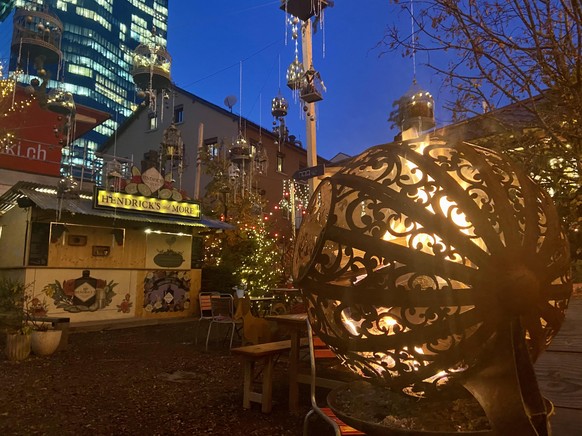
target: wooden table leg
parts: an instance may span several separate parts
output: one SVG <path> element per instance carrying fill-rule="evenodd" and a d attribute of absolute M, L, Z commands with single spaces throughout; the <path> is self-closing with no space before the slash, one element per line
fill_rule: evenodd
<path fill-rule="evenodd" d="M 266 359 L 265 366 L 263 370 L 262 395 L 262 413 L 270 413 L 272 409 L 272 392 L 273 378 L 274 356 L 269 354 Z"/>
<path fill-rule="evenodd" d="M 252 384 L 254 369 L 254 361 L 245 359 L 243 365 L 244 376 L 243 383 L 243 408 L 247 409 L 251 409 L 251 398 Z"/>
<path fill-rule="evenodd" d="M 292 413 L 297 413 L 299 409 L 299 385 L 297 380 L 299 361 L 300 333 L 298 329 L 292 329 L 290 335 L 291 345 L 289 359 L 289 411 Z"/>

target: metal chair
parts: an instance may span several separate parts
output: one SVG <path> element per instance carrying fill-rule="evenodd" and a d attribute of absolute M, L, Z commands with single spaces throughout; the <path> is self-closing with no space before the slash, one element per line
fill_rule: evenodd
<path fill-rule="evenodd" d="M 198 321 L 198 325 L 196 331 L 195 344 L 198 344 L 199 331 L 202 321 L 212 321 L 211 298 L 214 294 L 217 296 L 221 294 L 217 292 L 208 292 L 204 291 L 199 293 L 200 317 Z"/>
<path fill-rule="evenodd" d="M 211 309 L 212 315 L 208 329 L 206 341 L 206 350 L 208 350 L 208 344 L 213 324 L 225 324 L 229 325 L 230 333 L 230 349 L 232 345 L 234 334 L 242 328 L 243 320 L 241 319 L 235 319 L 234 300 L 232 295 L 223 293 L 218 295 L 211 295 Z"/>
<path fill-rule="evenodd" d="M 337 417 L 329 407 L 321 407 L 318 403 L 316 396 L 316 386 L 325 386 L 329 387 L 346 382 L 341 380 L 332 380 L 328 379 L 329 375 L 328 373 L 326 379 L 319 379 L 317 375 L 317 369 L 318 363 L 324 363 L 327 367 L 331 364 L 339 363 L 339 360 L 333 352 L 321 339 L 314 335 L 308 319 L 307 321 L 307 334 L 309 347 L 310 365 L 311 372 L 310 389 L 311 410 L 306 415 L 304 419 L 303 430 L 303 436 L 309 436 L 309 420 L 311 416 L 316 415 L 332 427 L 335 436 L 351 435 L 350 436 L 364 435 L 366 434 L 346 424 Z"/>

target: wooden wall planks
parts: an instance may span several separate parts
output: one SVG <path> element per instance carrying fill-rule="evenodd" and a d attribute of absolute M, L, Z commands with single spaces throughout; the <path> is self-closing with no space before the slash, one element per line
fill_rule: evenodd
<path fill-rule="evenodd" d="M 555 414 L 551 419 L 553 436 L 569 436 L 582 433 L 582 298 L 578 296 L 570 301 L 570 305 L 566 313 L 566 319 L 560 331 L 548 349 L 538 360 L 535 365 L 536 374 L 540 390 L 545 397 L 554 403 L 556 409 Z"/>

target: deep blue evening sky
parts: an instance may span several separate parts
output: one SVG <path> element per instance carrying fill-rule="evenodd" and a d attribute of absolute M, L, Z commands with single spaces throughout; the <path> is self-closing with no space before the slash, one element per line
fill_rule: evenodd
<path fill-rule="evenodd" d="M 284 11 L 280 10 L 280 0 L 169 0 L 168 49 L 173 59 L 172 78 L 176 85 L 217 105 L 226 107 L 223 102 L 226 96 L 233 95 L 239 100 L 233 111 L 257 123 L 268 129 L 272 129 L 271 100 L 280 90 L 290 104 L 287 122 L 290 132 L 306 145 L 304 112 L 286 85 L 285 71 L 294 58 L 294 45 Z M 325 9 L 324 27 L 315 33 L 313 39 L 314 66 L 320 73 L 327 88 L 322 102 L 317 103 L 317 154 L 329 159 L 341 152 L 354 156 L 371 146 L 391 141 L 397 132 L 391 129 L 387 119 L 393 108 L 391 104 L 409 89 L 413 78 L 413 62 L 399 53 L 387 53 L 380 57 L 383 49 L 375 48 L 383 36 L 387 25 L 398 21 L 404 34 L 410 33 L 410 18 L 405 15 L 396 15 L 399 9 L 388 0 L 335 0 L 335 6 Z M 437 125 L 446 124 L 448 114 L 443 115 L 439 79 L 431 77 L 427 68 L 421 65 L 427 60 L 419 54 L 416 59 L 418 83 L 435 97 Z M 0 29 L 1 57 L 7 57 L 10 36 L 6 27 Z M 240 61 L 242 61 L 242 100 L 240 96 Z"/>
<path fill-rule="evenodd" d="M 239 100 L 233 111 L 247 118 L 268 128 L 272 126 L 270 103 L 280 88 L 283 95 L 290 103 L 287 123 L 291 134 L 295 135 L 305 144 L 305 121 L 299 117 L 303 109 L 293 99 L 291 92 L 286 86 L 285 70 L 294 57 L 294 45 L 289 26 L 285 45 L 285 13 L 279 9 L 280 0 L 216 0 L 212 1 L 169 0 L 169 14 L 168 49 L 173 58 L 172 77 L 177 85 L 213 103 L 225 107 L 223 101 L 227 95 L 234 95 L 240 100 L 240 63 L 242 59 L 242 106 Z M 388 53 L 380 57 L 381 51 L 374 46 L 382 39 L 387 24 L 396 21 L 395 10 L 388 0 L 337 0 L 334 7 L 325 9 L 324 30 L 318 30 L 313 39 L 314 68 L 319 71 L 327 88 L 323 101 L 316 104 L 318 113 L 317 154 L 330 159 L 339 152 L 355 155 L 373 145 L 392 141 L 395 133 L 387 121 L 393 102 L 405 93 L 411 85 L 413 76 L 413 62 L 397 53 Z M 420 85 L 432 93 L 439 109 L 439 81 L 432 79 L 422 64 L 423 60 L 417 56 L 417 77 Z M 403 29 L 410 29 L 410 19 L 402 23 Z M 447 120 L 437 119 L 437 125 L 443 124 Z"/>

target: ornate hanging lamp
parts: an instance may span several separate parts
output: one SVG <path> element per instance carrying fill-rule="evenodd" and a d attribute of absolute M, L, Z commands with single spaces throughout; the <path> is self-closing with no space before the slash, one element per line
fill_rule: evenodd
<path fill-rule="evenodd" d="M 415 79 L 412 85 L 402 98 L 398 100 L 398 114 L 399 118 L 397 122 L 403 132 L 411 128 L 415 128 L 418 133 L 431 129 L 435 126 L 434 109 L 434 100 L 432 96 L 428 91 L 424 90 L 417 84 Z"/>
<path fill-rule="evenodd" d="M 176 174 L 178 177 L 180 191 L 184 166 L 184 144 L 182 139 L 181 132 L 173 122 L 169 127 L 164 130 L 160 150 L 160 156 L 162 171 L 166 181 L 174 181 Z"/>
<path fill-rule="evenodd" d="M 232 145 L 230 149 L 229 157 L 232 162 L 237 163 L 243 162 L 249 160 L 251 157 L 251 151 L 248 143 L 246 139 L 240 132 L 236 140 Z"/>
<path fill-rule="evenodd" d="M 297 56 L 296 56 L 292 63 L 291 63 L 287 69 L 286 78 L 287 82 L 287 86 L 292 90 L 297 90 L 301 89 L 302 81 L 304 74 L 304 69 L 302 64 L 299 60 Z"/>
<path fill-rule="evenodd" d="M 133 54 L 133 66 L 131 74 L 137 86 L 145 91 L 151 89 L 159 91 L 170 87 L 171 83 L 171 56 L 165 48 L 153 43 L 148 44 L 141 44 L 136 47 Z"/>
<path fill-rule="evenodd" d="M 288 112 L 288 107 L 289 105 L 286 99 L 282 96 L 280 92 L 277 96 L 273 98 L 271 106 L 271 111 L 272 115 L 276 118 L 285 117 Z"/>
<path fill-rule="evenodd" d="M 171 87 L 171 57 L 166 48 L 156 43 L 156 34 L 155 29 L 152 32 L 151 41 L 138 45 L 133 53 L 133 61 L 131 74 L 139 90 L 137 96 L 144 99 L 143 104 L 149 105 L 150 113 L 156 114 L 158 95 L 161 93 L 166 103 L 169 99 L 169 95 L 168 91 Z M 163 118 L 163 104 L 161 107 L 161 118 Z"/>
<path fill-rule="evenodd" d="M 31 4 L 26 8 L 19 8 L 15 11 L 13 19 L 12 51 L 16 53 L 20 53 L 20 62 L 24 59 L 30 59 L 39 76 L 44 77 L 47 73 L 44 66 L 56 66 L 60 64 L 62 58 L 61 45 L 61 41 L 63 30 L 63 24 L 57 16 L 46 8 L 40 6 L 35 9 Z"/>

